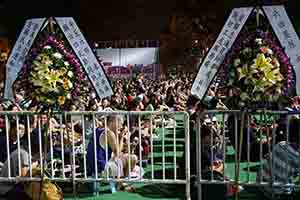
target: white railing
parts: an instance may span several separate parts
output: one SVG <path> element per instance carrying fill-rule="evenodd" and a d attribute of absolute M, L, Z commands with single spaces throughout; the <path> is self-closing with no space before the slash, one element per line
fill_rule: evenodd
<path fill-rule="evenodd" d="M 288 182 L 279 180 L 278 173 L 274 171 L 275 167 L 275 159 L 282 159 L 275 156 L 274 147 L 279 144 L 300 144 L 300 141 L 292 141 L 290 134 L 300 134 L 300 125 L 296 124 L 291 128 L 291 120 L 299 118 L 300 112 L 278 111 L 240 111 L 236 110 L 226 111 L 211 110 L 201 114 L 197 120 L 197 136 L 196 140 L 197 154 L 197 173 L 196 177 L 198 199 L 202 199 L 205 195 L 202 190 L 203 185 L 217 184 L 234 185 L 240 188 L 242 187 L 253 186 L 258 189 L 265 188 L 271 189 L 270 193 L 274 198 L 276 188 L 286 188 L 290 191 L 298 190 L 300 185 L 291 181 Z M 230 160 L 234 165 L 234 175 L 229 173 L 228 159 L 227 152 L 229 145 L 235 150 L 234 157 L 234 161 Z M 219 153 L 221 152 L 221 168 L 215 167 L 220 165 L 216 165 L 216 145 L 217 136 L 221 147 Z M 261 176 L 267 166 L 271 175 L 268 180 Z M 222 174 L 222 180 L 215 178 L 214 170 Z M 295 176 L 299 178 L 300 167 L 298 167 L 294 170 Z M 256 162 L 256 173 L 250 170 Z M 251 180 L 250 175 L 254 173 L 257 180 Z M 291 166 L 286 166 L 286 168 L 283 167 L 283 172 L 287 172 Z M 217 123 L 210 121 L 214 117 L 218 117 Z M 217 130 L 218 136 L 215 135 L 215 131 L 206 131 L 208 130 Z M 204 159 L 208 159 L 208 163 L 203 164 Z M 209 150 L 205 149 L 205 145 L 209 146 Z M 255 136 L 256 141 L 253 142 L 253 136 Z M 252 126 L 255 120 L 255 128 Z M 256 135 L 252 135 L 254 130 Z M 256 148 L 254 145 L 254 142 L 256 142 Z M 286 151 L 284 155 L 288 156 Z M 291 133 L 291 130 L 296 131 Z M 244 173 L 243 177 L 240 176 Z M 238 192 L 236 195 L 240 195 Z"/>
<path fill-rule="evenodd" d="M 5 139 L 5 147 L 2 145 L 2 163 L 0 182 L 39 181 L 43 179 L 48 179 L 54 182 L 73 182 L 73 191 L 76 195 L 76 183 L 90 182 L 96 184 L 100 182 L 107 182 L 115 184 L 120 182 L 137 183 L 186 184 L 186 199 L 190 199 L 190 172 L 189 167 L 190 163 L 189 140 L 189 115 L 184 112 L 127 112 L 120 111 L 116 112 L 71 112 L 44 114 L 29 112 L 0 112 L 0 117 L 5 127 L 0 136 Z M 180 160 L 178 159 L 176 146 L 178 141 L 176 116 L 182 118 L 182 127 L 184 134 L 181 139 L 185 146 L 184 153 L 185 170 L 180 174 L 178 170 Z M 162 142 L 161 149 L 162 162 L 160 166 L 155 160 L 155 144 Z M 172 162 L 168 163 L 165 157 L 170 157 L 166 151 L 166 142 L 172 145 Z M 149 143 L 150 153 L 145 157 L 142 144 L 145 139 Z M 148 177 L 143 172 L 144 160 L 147 161 Z M 168 177 L 166 173 L 167 164 L 173 171 L 172 176 Z M 98 164 L 100 151 L 102 157 L 102 161 L 105 165 L 105 169 Z M 158 166 L 162 171 L 162 176 L 156 177 L 155 171 Z M 156 130 L 161 130 L 161 141 L 155 137 Z M 43 176 L 35 176 L 35 165 Z M 133 174 L 133 163 L 140 174 Z M 23 168 L 28 165 L 28 173 L 24 176 Z M 166 131 L 171 132 L 170 137 L 166 138 Z M 133 144 L 137 137 L 137 147 Z M 124 141 L 123 148 L 119 147 Z M 29 157 L 27 164 L 25 157 Z M 132 135 L 136 133 L 136 138 Z M 133 152 L 133 148 L 138 151 Z"/>

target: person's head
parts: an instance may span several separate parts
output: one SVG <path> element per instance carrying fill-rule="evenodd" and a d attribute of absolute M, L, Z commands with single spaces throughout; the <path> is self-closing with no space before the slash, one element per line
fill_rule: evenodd
<path fill-rule="evenodd" d="M 17 135 L 19 135 L 20 140 L 24 135 L 26 131 L 25 128 L 24 124 L 19 122 L 19 124 L 16 124 L 18 123 L 14 120 L 12 120 L 9 126 L 9 134 L 11 138 L 15 140 L 17 139 Z"/>
<path fill-rule="evenodd" d="M 92 102 L 90 102 L 90 104 L 88 106 L 88 110 L 92 111 L 96 111 L 97 109 L 98 108 L 96 103 Z"/>
<path fill-rule="evenodd" d="M 45 115 L 41 115 L 39 116 L 41 125 L 45 125 L 46 124 L 48 120 L 48 116 L 44 114 Z"/>
<path fill-rule="evenodd" d="M 17 103 L 21 103 L 24 99 L 24 98 L 20 93 L 16 93 L 18 94 L 15 94 L 15 100 Z"/>
<path fill-rule="evenodd" d="M 107 117 L 107 126 L 109 129 L 115 133 L 117 133 L 122 129 L 124 122 L 123 116 L 119 115 L 112 115 Z"/>
<path fill-rule="evenodd" d="M 102 105 L 104 108 L 109 107 L 110 103 L 109 103 L 108 99 L 104 99 L 103 98 Z"/>

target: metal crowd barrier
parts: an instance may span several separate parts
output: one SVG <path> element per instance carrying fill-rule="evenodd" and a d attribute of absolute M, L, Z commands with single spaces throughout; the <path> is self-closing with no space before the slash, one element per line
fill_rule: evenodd
<path fill-rule="evenodd" d="M 129 183 L 150 183 L 173 184 L 186 184 L 186 199 L 190 199 L 190 183 L 189 122 L 189 115 L 185 112 L 127 112 L 119 111 L 117 112 L 74 112 L 54 113 L 48 115 L 30 112 L 0 112 L 0 119 L 2 119 L 2 130 L 5 130 L 0 135 L 5 143 L 5 147 L 2 146 L 6 159 L 2 161 L 4 165 L 0 171 L 0 185 L 6 182 L 11 182 L 40 181 L 43 179 L 48 179 L 54 182 L 64 182 L 73 183 L 73 193 L 76 194 L 76 184 L 81 183 L 112 182 L 116 184 L 120 182 Z M 122 129 L 127 141 L 127 155 L 138 154 L 134 156 L 127 156 L 128 170 L 129 177 L 122 177 L 121 172 L 122 168 L 118 171 L 117 176 L 112 177 L 108 168 L 101 172 L 98 170 L 99 166 L 94 162 L 95 166 L 90 166 L 87 153 L 88 144 L 93 141 L 94 155 L 94 159 L 97 160 L 98 141 L 92 139 L 97 137 L 98 128 L 104 128 L 105 142 L 105 147 L 101 146 L 106 152 L 106 164 L 111 162 L 108 159 L 108 145 L 109 125 L 119 130 L 126 125 L 128 129 Z M 139 170 L 141 176 L 131 177 L 131 159 L 137 158 L 137 166 L 143 167 L 142 142 L 143 136 L 145 129 L 143 125 L 148 124 L 148 131 L 150 143 L 150 156 L 146 158 L 148 166 L 150 165 L 150 175 L 146 177 L 141 174 L 143 170 Z M 183 128 L 184 136 L 182 140 L 185 146 L 185 166 L 184 175 L 179 175 L 178 169 L 179 165 L 176 147 L 177 137 L 176 133 L 178 129 L 175 116 L 181 116 L 183 120 Z M 160 140 L 155 141 L 154 134 L 156 130 L 155 123 L 161 130 L 162 176 L 158 177 L 155 173 L 157 165 L 154 154 L 154 142 L 160 142 Z M 29 167 L 27 176 L 22 176 L 23 149 L 23 144 L 27 145 L 25 149 L 29 156 Z M 138 152 L 132 153 L 132 139 L 133 129 L 137 133 L 138 143 Z M 173 154 L 171 162 L 166 160 L 166 142 L 172 145 Z M 37 176 L 33 166 L 33 160 L 38 163 L 41 175 Z M 35 155 L 32 150 L 37 147 L 31 144 L 34 136 L 38 142 L 38 151 Z M 170 178 L 166 173 L 166 165 L 173 167 L 173 172 Z M 171 138 L 165 138 L 167 127 L 171 133 Z M 119 169 L 122 162 L 112 159 Z M 16 123 L 16 138 L 13 131 L 14 120 Z M 119 138 L 117 133 L 115 133 L 116 143 L 119 144 Z M 8 169 L 7 174 L 3 175 L 4 166 Z M 12 157 L 16 155 L 13 151 L 17 151 L 17 162 Z M 18 172 L 14 172 L 16 163 Z M 119 147 L 117 147 L 118 154 L 120 152 Z M 49 120 L 49 116 L 55 120 Z M 94 171 L 88 170 L 94 167 Z M 118 120 L 123 119 L 122 123 Z M 172 123 L 168 125 L 167 121 Z"/>
<path fill-rule="evenodd" d="M 203 185 L 223 184 L 224 186 L 228 184 L 245 187 L 245 188 L 253 186 L 259 189 L 263 187 L 278 188 L 278 187 L 287 188 L 300 189 L 300 185 L 297 183 L 276 181 L 273 171 L 273 158 L 272 149 L 277 144 L 279 136 L 283 142 L 300 144 L 300 141 L 289 141 L 290 135 L 293 134 L 300 134 L 300 125 L 296 133 L 290 133 L 289 131 L 290 119 L 299 118 L 300 112 L 280 111 L 254 111 L 225 110 L 212 110 L 200 114 L 196 121 L 197 135 L 196 139 L 197 153 L 196 158 L 197 168 L 196 183 L 198 199 L 202 199 L 204 194 L 203 191 Z M 210 151 L 208 152 L 203 150 L 204 142 L 202 137 L 201 126 L 213 127 L 216 125 L 210 120 L 206 120 L 213 117 L 217 117 L 218 129 L 222 137 L 222 148 L 221 148 L 224 166 L 220 172 L 223 176 L 223 180 L 216 179 L 213 174 L 213 167 L 215 161 L 211 158 L 215 158 L 215 145 L 213 132 L 210 133 Z M 253 151 L 251 148 L 251 124 L 255 119 L 256 123 L 256 128 L 258 128 L 259 151 L 257 156 L 258 168 L 256 179 L 255 181 L 251 181 L 250 174 L 251 158 Z M 227 172 L 228 156 L 226 155 L 228 145 L 231 145 L 235 149 L 234 162 L 235 173 L 233 179 L 228 179 L 229 176 Z M 271 177 L 270 181 L 264 181 L 261 175 L 266 159 L 270 160 L 269 164 Z M 206 175 L 207 171 L 202 165 L 202 161 L 207 153 L 209 154 L 210 165 L 208 169 L 208 176 Z M 247 175 L 246 180 L 241 180 L 240 170 L 245 170 Z M 268 149 L 266 154 L 263 149 L 263 139 L 267 139 L 266 147 Z M 241 169 L 241 164 L 243 161 L 247 168 Z M 295 172 L 299 178 L 300 168 Z M 267 133 L 267 138 L 263 136 L 262 132 Z M 242 152 L 245 147 L 246 144 L 246 152 Z M 230 141 L 230 138 L 235 138 L 234 141 Z M 272 197 L 277 194 L 272 193 Z M 240 192 L 235 194 L 239 196 Z M 247 135 L 243 135 L 245 131 Z M 282 129 L 278 130 L 281 126 Z"/>

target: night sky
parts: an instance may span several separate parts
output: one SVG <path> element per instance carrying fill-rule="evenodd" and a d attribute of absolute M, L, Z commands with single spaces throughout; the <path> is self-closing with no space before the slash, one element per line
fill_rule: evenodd
<path fill-rule="evenodd" d="M 12 40 L 16 40 L 18 34 L 27 18 L 36 17 L 63 16 L 73 16 L 81 28 L 87 35 L 90 40 L 99 41 L 103 40 L 134 39 L 158 39 L 160 33 L 167 25 L 169 17 L 174 13 L 178 13 L 186 15 L 204 15 L 209 12 L 215 12 L 219 23 L 223 24 L 232 7 L 250 5 L 255 5 L 262 1 L 248 0 L 228 0 L 224 1 L 216 0 L 128 0 L 55 0 L 48 1 L 28 0 L 23 1 L 19 0 L 0 0 L 0 26 L 6 27 L 8 37 Z M 285 0 L 288 11 L 294 23 L 299 27 L 300 23 L 300 16 L 296 4 L 297 0 Z M 270 0 L 265 1 L 270 2 Z"/>

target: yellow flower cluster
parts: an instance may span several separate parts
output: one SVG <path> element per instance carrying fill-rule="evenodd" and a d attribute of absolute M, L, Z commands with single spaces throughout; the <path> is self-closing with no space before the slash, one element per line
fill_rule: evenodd
<path fill-rule="evenodd" d="M 282 83 L 283 77 L 280 71 L 280 65 L 278 61 L 272 54 L 272 50 L 266 47 L 262 47 L 253 62 L 247 63 L 240 65 L 240 60 L 236 58 L 235 62 L 237 67 L 238 77 L 239 82 L 242 80 L 244 84 L 249 86 L 253 89 L 249 91 L 243 91 L 241 95 L 242 100 L 251 100 L 258 101 L 262 100 L 262 94 L 266 95 L 271 94 L 271 101 L 278 99 L 281 92 Z M 258 92 L 261 94 L 254 95 Z"/>
<path fill-rule="evenodd" d="M 67 70 L 66 66 L 62 66 L 57 68 L 52 68 L 53 62 L 50 56 L 45 54 L 40 54 L 37 58 L 33 63 L 33 70 L 31 73 L 31 80 L 33 85 L 36 89 L 35 92 L 35 96 L 38 101 L 42 101 L 51 104 L 55 104 L 57 100 L 58 104 L 62 105 L 66 102 L 66 97 L 70 92 L 73 87 L 71 80 L 73 73 Z"/>

